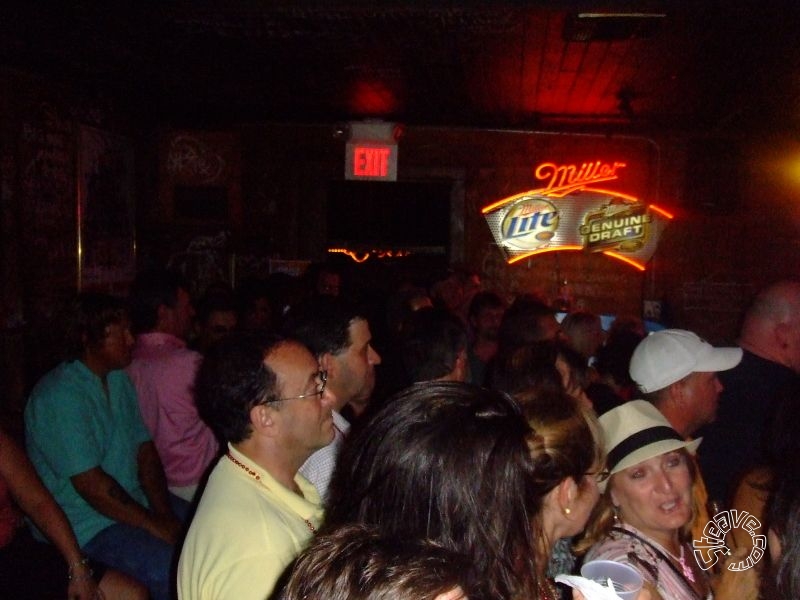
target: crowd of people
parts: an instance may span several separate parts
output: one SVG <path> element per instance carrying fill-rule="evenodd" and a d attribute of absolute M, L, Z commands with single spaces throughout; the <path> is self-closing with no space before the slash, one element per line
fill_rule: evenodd
<path fill-rule="evenodd" d="M 33 385 L 25 412 L 24 446 L 0 431 L 0 588 L 14 598 L 235 600 L 554 600 L 582 595 L 555 581 L 558 575 L 579 573 L 582 564 L 603 558 L 631 565 L 642 577 L 640 600 L 783 600 L 800 596 L 800 493 L 794 425 L 800 391 L 800 283 L 784 281 L 760 291 L 746 315 L 737 347 L 714 347 L 690 331 L 668 328 L 648 335 L 640 318 L 621 315 L 606 332 L 598 315 L 574 310 L 561 319 L 547 301 L 531 293 L 509 298 L 482 288 L 476 274 L 457 272 L 433 285 L 402 285 L 381 311 L 355 301 L 335 267 L 311 269 L 305 294 L 249 281 L 233 291 L 220 283 L 193 298 L 191 285 L 176 274 L 159 270 L 140 273 L 125 300 L 98 293 L 80 293 L 63 313 L 63 360 Z"/>

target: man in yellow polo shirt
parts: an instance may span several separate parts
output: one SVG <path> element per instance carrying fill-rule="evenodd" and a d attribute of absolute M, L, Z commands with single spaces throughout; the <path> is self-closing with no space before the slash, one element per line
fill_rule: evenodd
<path fill-rule="evenodd" d="M 227 444 L 227 451 L 214 467 L 185 540 L 178 567 L 178 597 L 182 600 L 262 600 L 270 595 L 284 570 L 306 545 L 321 523 L 323 515 L 316 489 L 297 471 L 308 457 L 333 439 L 334 433 L 331 409 L 334 399 L 325 386 L 327 377 L 312 354 L 298 342 L 274 336 L 240 334 L 227 339 L 209 351 L 200 369 L 196 383 L 196 399 L 200 413 Z"/>

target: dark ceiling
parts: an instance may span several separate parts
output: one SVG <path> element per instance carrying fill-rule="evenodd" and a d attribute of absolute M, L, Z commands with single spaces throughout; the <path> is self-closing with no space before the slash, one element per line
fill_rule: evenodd
<path fill-rule="evenodd" d="M 147 121 L 177 125 L 212 126 L 252 121 L 327 122 L 374 117 L 411 124 L 522 128 L 611 127 L 615 129 L 688 130 L 713 135 L 777 128 L 800 130 L 800 2 L 719 3 L 720 9 L 707 2 L 438 2 L 335 2 L 228 0 L 213 2 L 41 3 L 4 2 L 0 26 L 0 64 L 80 81 L 83 85 L 127 102 Z"/>

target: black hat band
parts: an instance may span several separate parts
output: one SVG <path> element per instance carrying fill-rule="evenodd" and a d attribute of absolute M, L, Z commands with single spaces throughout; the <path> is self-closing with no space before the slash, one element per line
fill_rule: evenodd
<path fill-rule="evenodd" d="M 673 428 L 666 426 L 657 426 L 642 430 L 626 438 L 611 450 L 607 456 L 607 467 L 609 471 L 612 471 L 620 461 L 630 454 L 641 448 L 656 442 L 670 440 L 684 441 Z"/>

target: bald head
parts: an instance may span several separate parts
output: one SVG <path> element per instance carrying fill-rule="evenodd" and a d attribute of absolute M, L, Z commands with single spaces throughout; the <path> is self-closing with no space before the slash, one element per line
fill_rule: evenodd
<path fill-rule="evenodd" d="M 745 316 L 740 338 L 740 345 L 754 354 L 789 367 L 795 371 L 800 373 L 800 281 L 787 280 L 776 283 L 761 291 L 757 296 Z"/>

